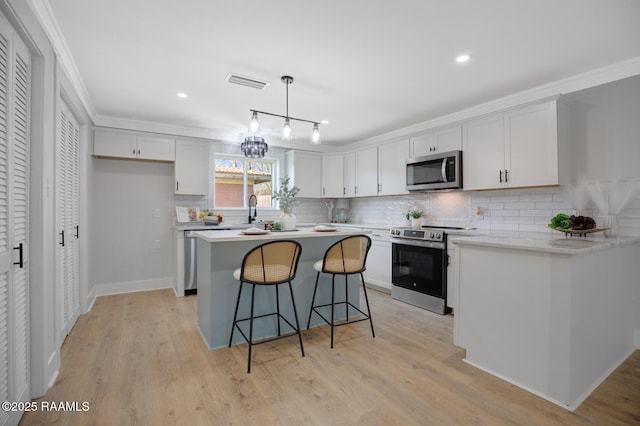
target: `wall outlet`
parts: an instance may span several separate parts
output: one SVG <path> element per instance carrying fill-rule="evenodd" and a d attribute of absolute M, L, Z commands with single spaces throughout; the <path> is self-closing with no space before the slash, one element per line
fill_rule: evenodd
<path fill-rule="evenodd" d="M 477 220 L 483 220 L 485 215 L 484 211 L 481 207 L 477 206 L 474 213 L 476 221 Z"/>
<path fill-rule="evenodd" d="M 157 208 L 153 210 L 153 217 L 156 218 L 160 218 L 160 209 Z"/>
<path fill-rule="evenodd" d="M 159 249 L 160 247 L 160 240 L 155 240 L 154 239 L 153 244 L 154 249 Z"/>

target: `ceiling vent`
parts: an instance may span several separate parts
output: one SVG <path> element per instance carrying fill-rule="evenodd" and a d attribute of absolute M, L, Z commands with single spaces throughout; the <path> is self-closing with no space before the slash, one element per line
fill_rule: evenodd
<path fill-rule="evenodd" d="M 265 81 L 262 81 L 244 76 L 232 73 L 228 73 L 225 79 L 227 82 L 236 84 L 261 90 L 265 88 L 269 83 Z"/>

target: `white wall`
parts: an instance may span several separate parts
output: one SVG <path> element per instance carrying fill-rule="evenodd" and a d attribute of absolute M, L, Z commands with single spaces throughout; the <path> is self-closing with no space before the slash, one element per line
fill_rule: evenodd
<path fill-rule="evenodd" d="M 173 205 L 173 163 L 166 163 L 92 158 L 93 172 L 91 185 L 92 201 L 90 222 L 92 231 L 89 281 L 95 295 L 141 290 L 141 289 L 170 287 L 173 282 L 173 237 L 172 219 L 174 214 Z M 154 209 L 159 209 L 160 218 L 154 217 Z M 153 248 L 156 240 L 160 248 Z"/>

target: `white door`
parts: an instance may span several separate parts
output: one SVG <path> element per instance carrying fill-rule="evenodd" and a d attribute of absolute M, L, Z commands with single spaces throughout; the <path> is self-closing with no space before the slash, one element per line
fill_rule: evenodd
<path fill-rule="evenodd" d="M 410 155 L 410 146 L 408 138 L 407 140 L 401 140 L 391 143 L 380 145 L 379 150 L 379 182 L 378 195 L 390 195 L 407 194 L 406 185 L 406 161 Z"/>
<path fill-rule="evenodd" d="M 207 195 L 209 188 L 208 174 L 209 162 L 209 145 L 200 142 L 176 141 L 175 150 L 175 163 L 174 167 L 175 183 L 174 188 L 176 194 L 201 195 Z"/>
<path fill-rule="evenodd" d="M 343 173 L 343 154 L 332 154 L 328 155 L 324 154 L 322 158 L 322 196 L 329 198 L 340 198 L 344 196 Z"/>
<path fill-rule="evenodd" d="M 468 190 L 500 188 L 504 186 L 504 137 L 503 114 L 496 114 L 490 116 L 466 122 L 463 126 L 463 187 Z"/>
<path fill-rule="evenodd" d="M 355 151 L 355 158 L 356 180 L 356 185 L 355 196 L 375 196 L 378 192 L 378 148 L 375 146 Z"/>
<path fill-rule="evenodd" d="M 8 22 L 0 14 L 0 401 L 27 402 L 30 398 L 29 302 L 28 247 L 29 129 L 30 99 L 30 56 L 26 47 L 11 29 Z M 0 424 L 17 424 L 22 413 L 4 411 L 0 412 Z"/>
<path fill-rule="evenodd" d="M 60 311 L 60 337 L 64 338 L 74 325 L 79 313 L 79 221 L 79 124 L 64 101 L 61 99 L 58 125 L 57 152 L 58 162 L 56 168 L 57 179 L 56 186 L 57 214 L 58 241 L 57 256 L 57 283 Z"/>

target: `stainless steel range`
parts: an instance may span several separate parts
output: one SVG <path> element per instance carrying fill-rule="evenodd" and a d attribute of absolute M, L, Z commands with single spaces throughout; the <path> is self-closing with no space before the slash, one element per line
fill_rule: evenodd
<path fill-rule="evenodd" d="M 470 230 L 473 228 L 424 226 L 420 228 L 410 228 L 406 227 L 392 228 L 390 232 L 392 245 L 392 290 L 391 294 L 393 298 L 440 314 L 445 314 L 451 312 L 446 303 L 447 297 L 447 267 L 448 263 L 447 248 L 447 232 L 453 232 L 458 233 Z"/>

